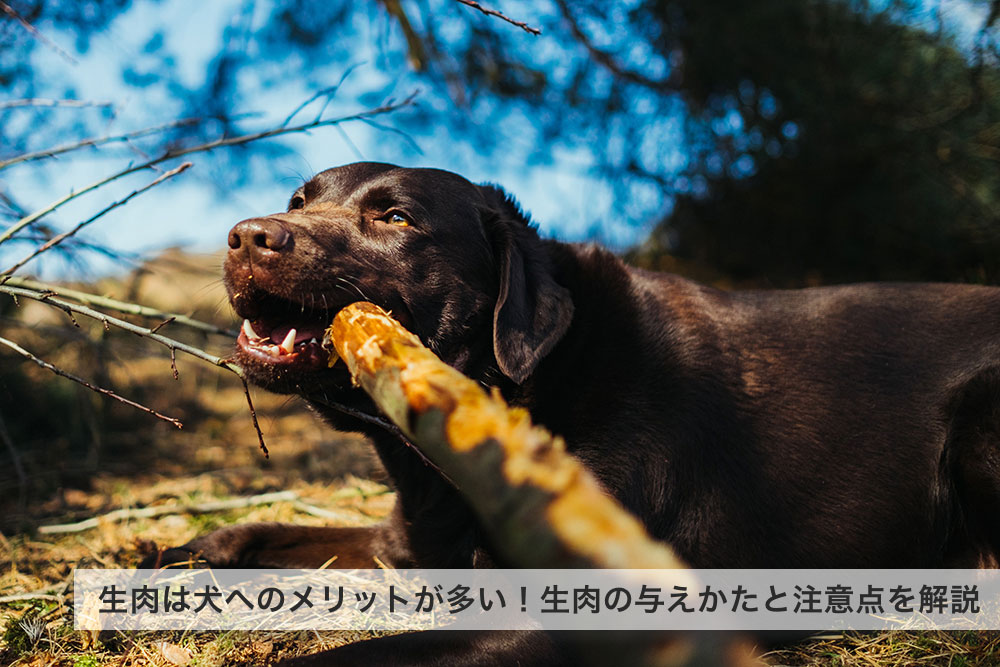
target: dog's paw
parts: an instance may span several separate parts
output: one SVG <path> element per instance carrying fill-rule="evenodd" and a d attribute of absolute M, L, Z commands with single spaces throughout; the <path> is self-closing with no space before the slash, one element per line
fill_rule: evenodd
<path fill-rule="evenodd" d="M 140 568 L 158 569 L 164 567 L 212 567 L 225 568 L 257 565 L 255 556 L 269 533 L 280 532 L 280 524 L 245 524 L 222 528 L 197 538 L 185 544 L 176 547 L 156 549 L 147 555 L 140 564 Z"/>
<path fill-rule="evenodd" d="M 185 547 L 161 548 L 152 545 L 152 552 L 147 552 L 137 569 L 158 569 L 166 567 L 197 567 L 207 565 L 205 561 L 200 559 L 191 551 Z"/>

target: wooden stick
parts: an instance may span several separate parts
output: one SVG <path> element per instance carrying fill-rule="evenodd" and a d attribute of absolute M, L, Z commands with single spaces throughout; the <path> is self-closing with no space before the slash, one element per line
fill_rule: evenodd
<path fill-rule="evenodd" d="M 639 522 L 603 491 L 594 477 L 578 461 L 567 454 L 563 440 L 532 424 L 526 410 L 508 407 L 496 390 L 490 395 L 478 384 L 442 362 L 415 337 L 377 306 L 361 301 L 338 312 L 329 332 L 338 355 L 345 360 L 353 376 L 386 415 L 436 464 L 453 480 L 494 537 L 493 543 L 513 562 L 525 567 L 679 568 L 685 566 L 669 547 L 652 539 Z"/>
<path fill-rule="evenodd" d="M 73 523 L 42 526 L 38 529 L 40 534 L 59 534 L 79 532 L 97 527 L 102 522 L 116 522 L 133 519 L 148 518 L 176 514 L 197 514 L 224 511 L 280 502 L 293 501 L 297 500 L 298 494 L 292 491 L 281 491 L 240 498 L 194 504 L 176 504 L 141 508 L 119 509 L 100 516 Z"/>

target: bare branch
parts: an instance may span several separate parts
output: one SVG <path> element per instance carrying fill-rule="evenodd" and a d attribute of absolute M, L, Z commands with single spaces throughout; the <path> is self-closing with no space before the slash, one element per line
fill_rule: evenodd
<path fill-rule="evenodd" d="M 389 113 L 412 104 L 417 93 L 415 92 L 400 102 L 389 102 L 381 106 L 358 113 L 327 120 L 318 120 L 308 123 L 291 127 L 279 127 L 264 131 L 229 137 L 221 138 L 192 147 L 168 150 L 159 156 L 127 168 L 93 183 L 79 190 L 72 192 L 31 214 L 22 218 L 0 235 L 0 244 L 4 243 L 19 231 L 76 198 L 130 174 L 150 168 L 165 161 L 194 153 L 210 151 L 214 149 L 233 146 L 280 135 L 303 132 L 321 127 L 334 125 L 355 120 L 361 120 Z"/>
<path fill-rule="evenodd" d="M 127 133 L 90 138 L 47 149 L 25 153 L 0 162 L 0 170 L 15 164 L 51 157 L 87 147 L 95 147 L 109 143 L 124 142 L 162 132 L 167 130 L 199 123 L 203 119 L 195 118 L 188 118 Z"/>
<path fill-rule="evenodd" d="M 154 333 L 150 328 L 137 325 L 79 304 L 72 303 L 55 297 L 52 293 L 43 292 L 0 284 L 0 293 L 6 293 L 16 297 L 23 297 L 49 304 L 62 310 L 72 317 L 72 313 L 82 314 L 103 323 L 105 327 L 113 326 L 159 343 L 169 349 L 179 351 L 212 364 L 232 371 L 241 377 L 243 376 L 242 368 L 229 360 L 213 355 L 193 346 L 178 341 L 158 333 Z"/>
<path fill-rule="evenodd" d="M 19 602 L 37 600 L 62 601 L 65 595 L 49 592 L 61 589 L 63 586 L 55 586 L 53 587 L 48 587 L 39 591 L 25 593 L 0 596 L 0 604 L 14 602 Z"/>
<path fill-rule="evenodd" d="M 113 103 L 104 101 L 99 102 L 82 100 L 64 99 L 23 98 L 21 99 L 9 100 L 0 102 L 0 110 L 15 108 L 32 107 L 43 107 L 56 108 L 60 107 L 71 108 L 85 108 L 89 107 L 102 108 L 109 108 L 113 107 Z"/>
<path fill-rule="evenodd" d="M 59 534 L 79 532 L 97 527 L 103 522 L 117 522 L 142 518 L 152 518 L 165 515 L 184 514 L 198 514 L 225 511 L 281 502 L 297 502 L 298 494 L 292 491 L 280 491 L 267 493 L 246 497 L 193 504 L 177 504 L 139 508 L 126 508 L 115 510 L 101 516 L 74 523 L 42 526 L 38 529 L 40 534 Z"/>
<path fill-rule="evenodd" d="M 616 60 L 613 55 L 596 47 L 590 39 L 583 31 L 573 15 L 566 0 L 555 0 L 573 35 L 589 53 L 594 61 L 601 65 L 623 80 L 657 90 L 664 90 L 671 91 L 676 90 L 677 84 L 673 72 L 664 79 L 652 79 L 642 74 L 626 68 Z"/>
<path fill-rule="evenodd" d="M 102 322 L 106 329 L 114 326 L 159 343 L 169 349 L 171 357 L 171 367 L 176 380 L 177 377 L 175 352 L 180 351 L 218 367 L 224 368 L 236 374 L 242 382 L 261 449 L 268 458 L 269 454 L 259 424 L 242 368 L 233 362 L 158 333 L 153 329 L 136 325 L 85 306 L 72 303 L 55 297 L 53 293 L 0 284 L 0 293 L 7 293 L 14 297 L 25 297 L 60 308 L 72 318 L 72 313 L 79 313 Z M 100 389 L 37 358 L 33 360 L 56 373 L 77 381 L 99 392 L 109 395 L 146 411 L 152 411 L 120 397 L 107 390 Z M 0 343 L 17 345 L 1 338 Z M 171 421 L 176 421 L 154 412 L 152 413 Z M 132 304 L 123 304 L 138 309 L 143 308 Z M 11 283 L 18 279 L 10 278 Z M 155 328 L 160 329 L 162 323 Z M 81 293 L 76 294 L 92 297 Z"/>
<path fill-rule="evenodd" d="M 346 68 L 337 84 L 320 90 L 293 110 L 285 119 L 282 124 L 282 127 L 286 126 L 297 114 L 314 101 L 322 97 L 326 97 L 328 102 L 332 98 L 350 75 L 365 62 L 359 62 L 350 65 Z M 325 109 L 325 104 L 320 113 Z M 317 116 L 316 120 L 320 119 Z"/>
<path fill-rule="evenodd" d="M 72 64 L 79 64 L 76 59 L 42 34 L 16 11 L 5 2 L 0 0 L 0 10 L 17 21 L 36 39 L 51 49 Z"/>
<path fill-rule="evenodd" d="M 269 458 L 269 452 L 266 446 L 259 424 L 249 389 L 249 386 L 244 376 L 241 373 L 240 378 L 242 382 L 245 395 L 250 412 L 254 428 L 258 437 L 260 448 L 264 454 L 265 458 Z"/>
<path fill-rule="evenodd" d="M 80 377 L 63 370 L 37 357 L 12 341 L 0 336 L 0 344 L 7 346 L 23 357 L 60 376 L 78 383 L 96 392 L 114 399 L 173 424 L 178 428 L 182 428 L 183 424 L 178 420 L 162 414 L 148 407 L 121 396 L 111 390 L 94 385 Z"/>
<path fill-rule="evenodd" d="M 525 23 L 511 19 L 505 15 L 498 11 L 484 7 L 473 0 L 457 0 L 459 3 L 478 10 L 486 15 L 498 18 L 520 28 L 525 31 L 536 36 L 541 34 L 541 30 L 530 26 Z"/>
<path fill-rule="evenodd" d="M 73 236 L 83 228 L 94 222 L 112 210 L 125 204 L 133 198 L 147 191 L 161 183 L 181 173 L 192 166 L 192 162 L 186 162 L 173 169 L 162 174 L 154 180 L 141 188 L 135 190 L 123 198 L 114 202 L 86 220 L 79 223 L 71 229 L 54 237 L 42 245 L 0 274 L 0 276 L 9 276 L 36 257 L 69 238 Z M 5 282 L 0 278 L 0 283 Z"/>
<path fill-rule="evenodd" d="M 236 339 L 238 332 L 227 329 L 191 318 L 187 316 L 105 297 L 50 284 L 17 277 L 9 277 L 5 284 L 14 287 L 19 287 L 37 292 L 40 296 L 46 294 L 64 297 L 85 304 L 97 306 L 132 315 L 165 321 L 169 320 L 196 330 L 225 336 Z M 155 333 L 159 327 L 150 330 Z"/>

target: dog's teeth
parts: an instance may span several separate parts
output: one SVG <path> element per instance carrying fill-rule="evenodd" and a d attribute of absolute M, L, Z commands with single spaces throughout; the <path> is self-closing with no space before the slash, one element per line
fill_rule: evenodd
<path fill-rule="evenodd" d="M 245 319 L 243 323 L 243 331 L 246 335 L 248 339 L 253 340 L 261 340 L 262 338 L 253 328 L 249 320 Z"/>
<path fill-rule="evenodd" d="M 288 331 L 286 336 L 279 347 L 287 354 L 292 354 L 294 351 L 295 340 L 297 335 L 297 330 L 293 328 Z"/>

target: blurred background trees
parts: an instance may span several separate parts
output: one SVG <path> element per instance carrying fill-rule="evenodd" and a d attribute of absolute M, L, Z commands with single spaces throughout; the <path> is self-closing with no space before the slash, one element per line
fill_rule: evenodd
<path fill-rule="evenodd" d="M 497 2 L 495 8 L 542 31 L 539 37 L 453 0 L 274 1 L 229 3 L 225 30 L 203 70 L 183 66 L 189 46 L 177 26 L 152 26 L 141 53 L 99 76 L 118 77 L 123 88 L 178 117 L 198 120 L 164 134 L 176 146 L 239 130 L 254 120 L 245 115 L 293 83 L 324 99 L 348 68 L 362 66 L 336 94 L 370 106 L 419 86 L 421 105 L 392 119 L 424 152 L 401 140 L 364 157 L 415 164 L 435 161 L 501 181 L 505 171 L 482 167 L 491 161 L 579 170 L 609 194 L 567 237 L 589 236 L 634 247 L 629 257 L 646 265 L 689 270 L 740 284 L 784 286 L 875 279 L 995 281 L 1000 267 L 997 194 L 1000 128 L 995 25 L 998 4 L 974 0 L 928 1 L 770 0 L 763 2 L 676 0 Z M 72 35 L 78 53 L 119 17 L 147 11 L 151 0 L 10 0 L 9 8 L 44 34 Z M 77 94 L 72 78 L 35 65 L 39 51 L 53 49 L 9 14 L 0 25 L 0 87 L 10 99 L 29 98 L 60 85 L 65 96 Z M 110 106 L 72 115 L 58 108 L 22 107 L 0 110 L 0 134 L 6 155 L 54 144 L 71 133 L 94 132 L 116 112 Z M 236 188 L 274 177 L 266 162 L 282 152 L 282 144 L 258 144 L 217 157 L 213 176 L 220 187 Z M 559 220 L 544 222 L 546 231 L 562 236 Z M 614 225 L 632 230 L 626 234 L 608 232 Z M 356 158 L 342 150 L 339 163 Z"/>

